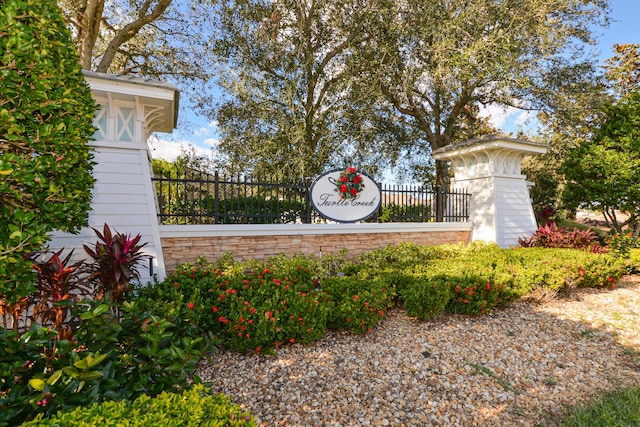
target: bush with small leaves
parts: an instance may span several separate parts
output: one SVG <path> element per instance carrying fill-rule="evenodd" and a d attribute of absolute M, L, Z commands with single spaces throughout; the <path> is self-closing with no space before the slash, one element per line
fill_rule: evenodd
<path fill-rule="evenodd" d="M 322 290 L 326 292 L 330 302 L 330 308 L 327 320 L 328 329 L 345 330 L 355 333 L 364 333 L 369 331 L 380 321 L 384 318 L 395 296 L 393 291 L 389 289 L 388 285 L 378 278 L 364 278 L 360 276 L 344 276 L 327 278 L 322 281 Z"/>
<path fill-rule="evenodd" d="M 257 425 L 251 414 L 244 411 L 238 406 L 231 403 L 229 398 L 221 394 L 214 394 L 205 389 L 203 385 L 199 384 L 186 391 L 179 393 L 164 392 L 154 397 L 143 395 L 132 401 L 110 401 L 89 406 L 77 408 L 69 412 L 60 412 L 47 418 L 41 415 L 29 422 L 23 424 L 24 427 L 47 426 L 67 426 L 71 427 L 92 426 L 123 425 L 134 427 L 156 427 L 160 425 L 167 427 L 218 427 L 222 426 L 235 427 L 253 427 Z"/>
<path fill-rule="evenodd" d="M 448 283 L 448 277 L 445 275 L 439 275 L 430 277 L 425 275 L 419 275 L 411 276 L 407 275 L 410 279 L 407 285 L 400 295 L 403 301 L 408 315 L 423 320 L 429 320 L 437 318 L 444 313 L 451 296 L 451 290 Z"/>
<path fill-rule="evenodd" d="M 211 264 L 201 261 L 195 264 L 181 265 L 176 272 L 161 283 L 139 290 L 139 294 L 147 300 L 179 302 L 180 316 L 190 320 L 201 329 L 212 332 L 223 347 L 244 353 L 248 351 L 265 352 L 286 343 L 303 343 L 320 339 L 326 332 L 326 316 L 329 308 L 326 295 L 319 289 L 315 276 L 318 271 L 316 260 L 300 256 L 288 258 L 280 256 L 265 262 L 227 262 L 228 267 L 224 271 Z"/>

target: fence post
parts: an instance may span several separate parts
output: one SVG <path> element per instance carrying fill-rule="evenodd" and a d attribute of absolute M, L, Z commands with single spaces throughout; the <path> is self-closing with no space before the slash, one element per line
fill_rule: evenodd
<path fill-rule="evenodd" d="M 217 170 L 216 169 L 214 176 L 214 224 L 218 224 L 219 222 L 219 174 Z"/>
<path fill-rule="evenodd" d="M 444 218 L 445 204 L 445 198 L 444 189 L 439 185 L 435 185 L 436 201 L 436 222 L 443 222 Z"/>
<path fill-rule="evenodd" d="M 303 178 L 302 182 L 304 186 L 305 202 L 305 223 L 310 224 L 312 219 L 312 215 L 311 200 L 310 194 L 311 178 Z"/>

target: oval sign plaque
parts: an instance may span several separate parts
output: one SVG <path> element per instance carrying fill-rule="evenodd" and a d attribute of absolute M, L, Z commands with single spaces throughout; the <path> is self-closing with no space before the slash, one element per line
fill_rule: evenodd
<path fill-rule="evenodd" d="M 379 209 L 381 202 L 381 192 L 375 181 L 366 174 L 352 168 L 329 171 L 318 177 L 311 186 L 311 200 L 314 208 L 324 218 L 335 221 L 348 223 L 365 220 L 371 216 Z M 355 172 L 344 177 L 350 170 Z"/>

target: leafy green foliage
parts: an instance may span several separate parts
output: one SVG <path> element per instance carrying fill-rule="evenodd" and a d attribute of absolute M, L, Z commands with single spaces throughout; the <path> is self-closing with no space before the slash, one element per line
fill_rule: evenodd
<path fill-rule="evenodd" d="M 221 346 L 243 352 L 251 351 L 264 352 L 287 343 L 308 342 L 321 338 L 326 332 L 326 321 L 328 310 L 327 295 L 319 289 L 313 275 L 320 270 L 308 268 L 315 263 L 303 257 L 274 257 L 268 262 L 249 262 L 243 263 L 227 262 L 228 267 L 224 271 L 211 264 L 202 261 L 192 265 L 183 265 L 163 282 L 139 290 L 139 296 L 154 301 L 172 302 L 179 308 L 181 317 L 190 320 L 204 330 L 210 331 L 220 342 Z"/>
<path fill-rule="evenodd" d="M 70 339 L 61 340 L 55 331 L 34 324 L 30 330 L 21 334 L 14 331 L 0 330 L 0 370 L 2 374 L 0 385 L 0 423 L 7 422 L 11 424 L 32 418 L 38 413 L 50 415 L 61 409 L 87 405 L 107 399 L 132 399 L 143 394 L 156 395 L 163 391 L 177 391 L 187 387 L 187 376 L 194 372 L 197 361 L 209 344 L 193 325 L 182 319 L 174 317 L 172 323 L 162 316 L 138 310 L 137 303 L 125 303 L 120 309 L 120 317 L 115 316 L 109 304 L 98 302 L 84 302 L 75 307 L 74 319 L 80 319 Z"/>
<path fill-rule="evenodd" d="M 92 157 L 87 143 L 94 131 L 92 124 L 96 106 L 80 69 L 77 53 L 70 41 L 70 34 L 55 0 L 7 0 L 0 4 L 0 78 L 2 84 L 2 99 L 0 103 L 0 229 L 0 298 L 12 303 L 29 294 L 35 276 L 31 271 L 31 262 L 21 256 L 40 249 L 48 238 L 46 234 L 54 229 L 74 232 L 86 223 L 94 179 L 91 175 Z"/>
<path fill-rule="evenodd" d="M 402 242 L 397 245 L 389 245 L 384 248 L 380 248 L 363 253 L 358 260 L 358 268 L 365 270 L 384 270 L 392 268 L 395 269 L 400 269 L 418 264 L 426 264 L 431 260 L 437 258 L 441 248 L 423 246 L 411 243 Z"/>
<path fill-rule="evenodd" d="M 473 315 L 483 314 L 487 313 L 501 301 L 500 297 L 504 286 L 500 284 L 492 283 L 489 281 L 470 274 L 456 277 L 448 277 L 447 283 L 451 292 L 451 298 L 447 306 L 447 311 L 451 313 Z"/>
<path fill-rule="evenodd" d="M 448 284 L 448 276 L 436 276 L 428 277 L 422 273 L 415 275 L 407 275 L 407 282 L 403 288 L 404 289 L 400 294 L 408 315 L 423 320 L 431 320 L 436 318 L 443 314 L 451 298 L 451 289 Z"/>
<path fill-rule="evenodd" d="M 629 258 L 630 268 L 630 272 L 633 273 L 637 273 L 640 269 L 640 249 L 636 248 L 630 250 Z"/>
<path fill-rule="evenodd" d="M 326 278 L 322 282 L 322 289 L 328 294 L 330 307 L 327 323 L 328 328 L 338 330 L 345 330 L 355 333 L 363 333 L 370 332 L 375 325 L 384 318 L 393 301 L 396 291 L 383 281 L 376 277 L 361 276 L 347 276 Z"/>
<path fill-rule="evenodd" d="M 184 318 L 167 313 L 156 313 L 144 310 L 142 305 L 136 301 L 126 302 L 120 307 L 118 316 L 113 314 L 114 310 L 107 304 L 100 302 L 93 302 L 82 308 L 81 321 L 75 335 L 78 342 L 90 349 L 109 354 L 104 379 L 112 379 L 117 381 L 116 395 L 112 394 L 108 397 L 131 398 L 142 393 L 156 395 L 163 391 L 173 391 L 183 389 L 187 384 L 187 376 L 195 371 L 197 360 L 209 346 L 208 335 Z"/>
<path fill-rule="evenodd" d="M 61 425 L 70 426 L 105 425 L 125 425 L 133 427 L 155 427 L 159 425 L 170 427 L 178 426 L 219 427 L 225 426 L 234 427 L 249 427 L 257 425 L 251 415 L 243 411 L 239 406 L 231 404 L 230 399 L 221 394 L 213 394 L 205 389 L 203 385 L 199 384 L 186 391 L 179 393 L 164 392 L 154 397 L 143 395 L 132 401 L 111 401 L 93 405 L 89 407 L 78 408 L 70 412 L 56 414 L 48 418 L 41 416 L 22 426 L 57 426 Z"/>
<path fill-rule="evenodd" d="M 170 216 L 163 222 L 170 224 L 212 223 L 227 224 L 267 224 L 294 223 L 301 218 L 305 218 L 305 204 L 300 201 L 288 199 L 281 200 L 274 198 L 265 198 L 256 196 L 246 197 L 236 197 L 217 200 L 210 194 L 204 194 L 196 200 L 181 199 L 174 199 L 163 205 L 163 214 Z"/>
<path fill-rule="evenodd" d="M 635 249 L 640 248 L 640 238 L 639 238 L 631 233 L 613 233 L 607 240 L 607 246 L 609 250 L 618 255 L 624 258 L 629 257 L 631 249 Z"/>
<path fill-rule="evenodd" d="M 313 2 L 241 0 L 225 0 L 220 2 L 220 15 L 214 52 L 220 66 L 219 81 L 222 90 L 229 95 L 210 115 L 218 121 L 222 140 L 218 149 L 226 156 L 233 173 L 257 172 L 266 176 L 308 177 L 316 175 L 332 166 L 343 167 L 347 164 L 358 164 L 374 176 L 393 156 L 397 157 L 399 149 L 390 155 L 384 156 L 390 141 L 407 140 L 404 124 L 391 109 L 379 102 L 380 94 L 372 93 L 370 81 L 354 82 L 354 74 L 347 69 L 361 43 L 370 36 L 366 17 L 370 12 L 367 1 L 326 0 Z M 355 95 L 352 85 L 361 85 L 362 92 Z"/>
<path fill-rule="evenodd" d="M 595 130 L 594 135 L 569 151 L 562 167 L 567 181 L 562 197 L 566 206 L 572 209 L 585 208 L 602 212 L 608 224 L 619 233 L 625 232 L 625 227 L 629 227 L 637 237 L 640 232 L 638 217 L 640 210 L 640 135 L 640 91 L 634 91 L 627 96 L 604 108 L 605 119 L 601 126 Z M 626 218 L 618 217 L 619 212 L 625 214 Z"/>
<path fill-rule="evenodd" d="M 550 163 L 556 165 L 557 161 L 553 150 L 543 155 L 525 158 L 522 164 L 522 173 L 526 176 L 527 180 L 536 184 L 530 188 L 531 199 L 534 211 L 538 220 L 538 225 L 544 225 L 546 221 L 541 221 L 537 214 L 547 209 L 552 209 L 560 207 L 560 183 L 561 179 L 558 175 L 556 167 L 550 167 Z"/>
<path fill-rule="evenodd" d="M 345 258 L 324 260 L 304 256 L 274 257 L 268 261 L 237 262 L 229 254 L 212 264 L 203 259 L 182 266 L 166 280 L 151 286 L 135 288 L 117 308 L 105 300 L 75 302 L 68 317 L 74 335 L 64 340 L 52 329 L 36 325 L 24 333 L 0 329 L 0 423 L 16 424 L 41 414 L 51 417 L 56 411 L 111 400 L 132 400 L 144 395 L 156 396 L 165 391 L 181 392 L 188 388 L 188 376 L 194 372 L 198 360 L 213 344 L 240 352 L 264 353 L 289 343 L 306 343 L 323 338 L 328 328 L 365 334 L 382 320 L 395 302 L 403 303 L 409 315 L 426 320 L 447 313 L 474 315 L 486 313 L 496 306 L 524 296 L 546 295 L 580 286 L 613 287 L 625 269 L 620 257 L 571 249 L 527 248 L 503 249 L 494 244 L 473 243 L 432 247 L 404 244 L 368 252 L 354 263 L 341 262 Z M 53 260 L 54 271 L 65 272 L 64 263 Z"/>
<path fill-rule="evenodd" d="M 489 130 L 477 120 L 477 104 L 527 105 L 536 108 L 555 104 L 558 98 L 553 86 L 567 86 L 562 93 L 579 92 L 587 80 L 584 68 L 594 68 L 588 63 L 580 63 L 580 42 L 591 42 L 591 30 L 604 21 L 606 3 L 565 0 L 555 2 L 514 0 L 481 2 L 409 2 L 380 0 L 369 2 L 368 28 L 372 34 L 354 58 L 359 76 L 369 85 L 379 88 L 384 99 L 406 119 L 406 124 L 416 136 L 412 143 L 412 151 L 426 153 L 462 139 L 461 135 L 479 137 Z M 447 162 L 437 161 L 437 185 L 448 185 Z M 562 19 L 563 25 L 557 25 L 552 17 Z M 572 85 L 563 84 L 571 79 Z"/>
<path fill-rule="evenodd" d="M 614 44 L 613 47 L 614 56 L 606 60 L 605 64 L 608 79 L 612 81 L 614 89 L 619 97 L 627 96 L 632 91 L 637 89 L 640 84 L 640 44 Z"/>
<path fill-rule="evenodd" d="M 187 387 L 187 377 L 194 372 L 198 360 L 211 343 L 210 337 L 187 318 L 181 317 L 171 304 L 160 305 L 142 298 L 128 302 L 122 301 L 126 293 L 116 294 L 109 289 L 99 294 L 100 298 L 95 301 L 80 299 L 89 294 L 87 273 L 80 262 L 71 265 L 71 253 L 64 257 L 61 250 L 52 254 L 33 254 L 29 258 L 38 274 L 36 291 L 11 306 L 0 306 L 12 317 L 13 330 L 0 329 L 0 424 L 13 424 L 33 418 L 38 412 L 49 416 L 56 411 L 110 399 L 132 399 L 142 394 L 155 395 L 163 391 L 179 391 Z M 135 254 L 139 238 L 111 234 L 106 224 L 104 234 L 95 231 L 106 244 L 93 252 L 101 254 L 89 276 L 114 277 L 114 268 L 120 268 L 119 284 L 125 289 L 139 259 Z M 114 242 L 108 250 L 102 247 Z"/>
<path fill-rule="evenodd" d="M 428 222 L 433 220 L 430 206 L 425 204 L 407 205 L 400 205 L 393 203 L 382 204 L 380 214 L 369 221 L 382 222 L 380 223 L 393 222 Z"/>
<path fill-rule="evenodd" d="M 611 253 L 615 254 L 626 262 L 627 266 L 627 272 L 631 274 L 636 273 L 640 270 L 640 239 L 631 233 L 622 234 L 618 233 L 614 233 L 607 238 L 607 246 Z"/>

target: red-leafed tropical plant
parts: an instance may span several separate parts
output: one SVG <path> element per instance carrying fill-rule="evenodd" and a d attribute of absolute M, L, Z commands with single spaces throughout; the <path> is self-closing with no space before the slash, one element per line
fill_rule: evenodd
<path fill-rule="evenodd" d="M 551 222 L 540 226 L 533 235 L 527 238 L 520 238 L 519 243 L 521 247 L 536 247 L 559 248 L 584 249 L 593 252 L 600 252 L 604 251 L 597 241 L 597 236 L 592 230 L 581 230 L 577 228 L 571 229 L 564 227 L 558 227 L 555 222 Z"/>
<path fill-rule="evenodd" d="M 552 207 L 547 207 L 539 211 L 535 212 L 535 216 L 537 221 L 539 225 L 547 225 L 554 222 L 557 214 L 557 210 Z"/>
<path fill-rule="evenodd" d="M 106 223 L 101 234 L 97 229 L 93 229 L 99 239 L 92 248 L 84 244 L 85 252 L 93 259 L 93 263 L 89 266 L 89 280 L 95 284 L 94 299 L 102 299 L 108 294 L 108 298 L 117 303 L 122 303 L 130 287 L 130 281 L 139 278 L 138 265 L 146 255 L 141 250 L 147 243 L 140 244 L 141 235 L 139 234 L 132 238 L 130 234 L 113 233 Z"/>
<path fill-rule="evenodd" d="M 32 261 L 32 267 L 37 273 L 36 291 L 28 297 L 32 313 L 32 323 L 50 326 L 58 332 L 58 339 L 69 339 L 72 335 L 72 330 L 68 317 L 74 297 L 83 296 L 88 291 L 86 282 L 82 281 L 78 273 L 84 261 L 71 262 L 73 249 L 62 259 L 63 248 L 47 257 L 47 252 L 36 252 L 25 257 Z"/>

